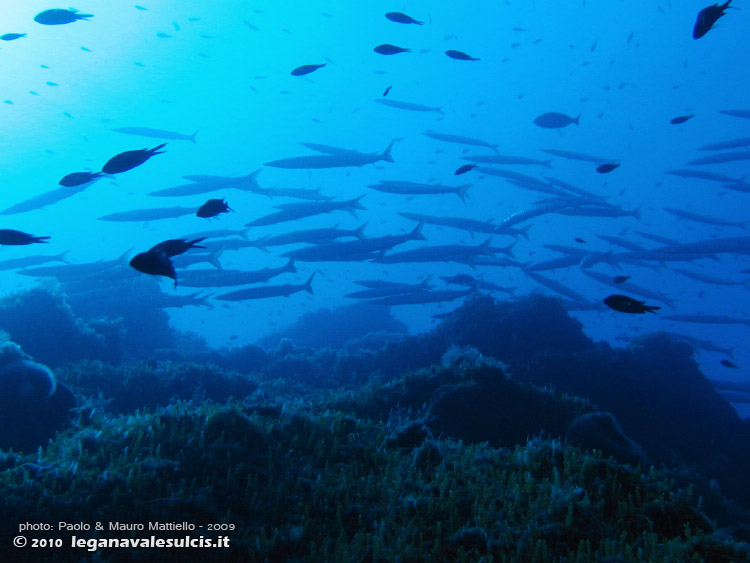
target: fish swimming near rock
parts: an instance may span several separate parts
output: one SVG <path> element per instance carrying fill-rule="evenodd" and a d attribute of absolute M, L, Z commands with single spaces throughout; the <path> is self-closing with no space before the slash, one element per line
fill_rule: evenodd
<path fill-rule="evenodd" d="M 12 229 L 0 229 L 0 245 L 26 245 L 34 243 L 46 243 L 50 236 L 36 236 L 20 231 Z"/>
<path fill-rule="evenodd" d="M 144 149 L 127 151 L 117 154 L 106 162 L 101 171 L 108 174 L 114 174 L 124 172 L 143 164 L 156 154 L 161 154 L 166 151 L 158 151 L 167 144 L 165 143 L 151 149 Z"/>
<path fill-rule="evenodd" d="M 89 183 L 103 175 L 103 172 L 75 172 L 65 176 L 59 181 L 59 185 L 67 187 L 74 187 Z"/>
<path fill-rule="evenodd" d="M 730 7 L 731 0 L 727 0 L 723 5 L 714 4 L 699 11 L 693 30 L 692 35 L 694 39 L 698 39 L 704 36 L 711 30 L 718 19 L 725 15 L 725 11 Z"/>
<path fill-rule="evenodd" d="M 160 139 L 175 140 L 185 140 L 196 144 L 196 139 L 197 131 L 190 135 L 180 133 L 171 131 L 144 127 L 124 127 L 120 128 L 114 128 L 112 131 L 124 134 Z"/>
<path fill-rule="evenodd" d="M 303 76 L 311 73 L 327 65 L 324 63 L 322 64 L 313 64 L 303 65 L 294 69 L 289 73 L 293 76 Z"/>
<path fill-rule="evenodd" d="M 382 44 L 377 46 L 373 50 L 374 52 L 383 55 L 393 55 L 406 52 L 411 52 L 411 49 L 399 47 L 394 45 L 388 44 Z"/>
<path fill-rule="evenodd" d="M 456 60 L 469 61 L 480 61 L 481 59 L 473 57 L 463 52 L 455 50 L 448 50 L 444 52 L 448 57 Z"/>
<path fill-rule="evenodd" d="M 202 205 L 198 209 L 196 213 L 197 216 L 203 218 L 209 218 L 214 217 L 222 213 L 231 212 L 235 211 L 229 207 L 224 198 L 221 199 L 209 199 Z"/>
<path fill-rule="evenodd" d="M 27 33 L 5 33 L 7 34 L 0 35 L 0 40 L 6 41 L 10 41 L 26 37 Z"/>
<path fill-rule="evenodd" d="M 557 129 L 565 127 L 571 124 L 579 125 L 580 115 L 574 118 L 562 113 L 554 112 L 547 112 L 534 119 L 534 124 L 542 128 Z"/>
<path fill-rule="evenodd" d="M 385 14 L 386 18 L 391 21 L 396 23 L 409 24 L 423 25 L 424 22 L 416 20 L 413 18 L 403 13 L 397 12 L 389 12 Z"/>
<path fill-rule="evenodd" d="M 80 20 L 90 21 L 87 19 L 95 16 L 92 14 L 82 14 L 70 9 L 49 9 L 39 13 L 34 17 L 34 21 L 43 25 L 59 25 L 71 23 Z"/>
<path fill-rule="evenodd" d="M 643 302 L 624 295 L 613 294 L 602 300 L 606 305 L 614 310 L 621 312 L 633 314 L 643 314 L 647 312 L 655 313 L 661 307 L 647 305 Z"/>

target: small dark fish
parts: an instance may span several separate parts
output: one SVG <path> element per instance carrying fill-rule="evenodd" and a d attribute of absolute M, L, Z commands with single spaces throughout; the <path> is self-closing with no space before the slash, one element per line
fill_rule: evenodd
<path fill-rule="evenodd" d="M 573 241 L 583 244 L 587 242 L 584 239 L 577 237 L 573 239 L 575 240 Z"/>
<path fill-rule="evenodd" d="M 660 309 L 660 307 L 647 305 L 644 302 L 636 300 L 630 297 L 622 295 L 615 294 L 607 297 L 602 301 L 609 307 L 620 312 L 635 314 L 643 314 L 647 312 L 655 313 L 655 311 Z"/>
<path fill-rule="evenodd" d="M 692 34 L 693 38 L 696 39 L 703 37 L 712 28 L 719 18 L 725 15 L 725 10 L 729 8 L 732 0 L 728 0 L 722 5 L 714 4 L 703 9 L 698 13 Z"/>
<path fill-rule="evenodd" d="M 158 151 L 167 144 L 165 143 L 151 149 L 146 149 L 127 151 L 119 154 L 108 160 L 102 168 L 102 172 L 109 174 L 121 173 L 136 167 L 144 163 L 154 155 L 163 153 L 165 151 Z"/>
<path fill-rule="evenodd" d="M 384 15 L 389 20 L 398 23 L 406 24 L 410 24 L 423 25 L 424 22 L 418 21 L 407 15 L 399 12 L 389 12 Z"/>
<path fill-rule="evenodd" d="M 603 174 L 608 173 L 614 170 L 620 166 L 620 164 L 618 163 L 604 163 L 606 164 L 602 164 L 596 168 L 596 172 Z"/>
<path fill-rule="evenodd" d="M 681 124 L 687 122 L 687 121 L 695 116 L 695 114 L 689 114 L 691 115 L 679 116 L 674 118 L 670 120 L 671 125 L 672 124 Z"/>
<path fill-rule="evenodd" d="M 129 265 L 136 270 L 140 272 L 152 275 L 157 275 L 167 277 L 174 280 L 174 286 L 177 287 L 177 282 L 175 269 L 173 264 L 169 257 L 165 253 L 153 249 L 138 254 L 130 260 Z"/>
<path fill-rule="evenodd" d="M 26 37 L 27 33 L 7 33 L 0 36 L 0 40 L 6 41 L 10 41 L 25 37 Z"/>
<path fill-rule="evenodd" d="M 482 59 L 472 57 L 469 55 L 463 52 L 455 50 L 448 50 L 444 52 L 450 58 L 458 60 L 471 61 L 478 61 Z"/>
<path fill-rule="evenodd" d="M 574 118 L 568 116 L 564 114 L 556 112 L 548 112 L 537 117 L 534 122 L 538 127 L 553 129 L 566 127 L 567 125 L 574 124 L 578 125 L 579 123 L 580 115 Z"/>
<path fill-rule="evenodd" d="M 85 184 L 103 175 L 103 172 L 77 172 L 66 175 L 59 181 L 59 185 L 67 187 L 73 187 Z"/>
<path fill-rule="evenodd" d="M 388 44 L 382 44 L 377 46 L 373 50 L 377 53 L 383 55 L 392 55 L 401 53 L 406 52 L 411 52 L 411 49 L 406 48 L 402 48 L 394 45 Z"/>
<path fill-rule="evenodd" d="M 613 278 L 613 283 L 618 284 L 620 284 L 624 283 L 632 277 L 630 276 L 622 275 L 618 275 Z"/>
<path fill-rule="evenodd" d="M 234 212 L 234 210 L 230 208 L 224 199 L 210 199 L 207 201 L 197 210 L 196 215 L 202 218 L 207 218 L 214 217 L 222 213 L 229 212 Z"/>
<path fill-rule="evenodd" d="M 150 251 L 161 252 L 170 258 L 181 254 L 192 248 L 207 248 L 198 244 L 203 241 L 206 237 L 201 237 L 193 240 L 183 239 L 170 239 L 162 242 L 153 247 Z"/>
<path fill-rule="evenodd" d="M 0 229 L 0 245 L 26 245 L 34 243 L 46 243 L 50 237 L 48 236 L 39 237 L 19 231 L 11 229 Z"/>
<path fill-rule="evenodd" d="M 326 62 L 322 64 L 315 64 L 303 65 L 298 67 L 291 71 L 291 76 L 303 76 L 311 73 L 322 67 L 326 66 Z"/>
<path fill-rule="evenodd" d="M 724 366 L 728 368 L 738 368 L 738 366 L 730 360 L 724 359 L 719 363 Z"/>
<path fill-rule="evenodd" d="M 458 168 L 454 173 L 454 175 L 461 175 L 471 171 L 472 170 L 478 166 L 475 164 L 467 164 Z"/>
<path fill-rule="evenodd" d="M 72 23 L 78 20 L 87 20 L 94 15 L 90 14 L 82 14 L 71 10 L 61 9 L 51 9 L 40 12 L 34 17 L 34 21 L 40 24 L 47 25 L 59 25 Z"/>
<path fill-rule="evenodd" d="M 392 88 L 392 86 L 388 86 L 385 90 L 382 95 L 383 97 L 387 96 L 390 91 Z"/>

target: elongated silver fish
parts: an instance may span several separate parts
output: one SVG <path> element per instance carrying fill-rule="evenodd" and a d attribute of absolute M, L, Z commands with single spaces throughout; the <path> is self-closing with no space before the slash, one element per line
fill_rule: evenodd
<path fill-rule="evenodd" d="M 203 178 L 190 183 L 151 192 L 147 195 L 159 197 L 179 197 L 207 193 L 224 189 L 239 189 L 244 191 L 255 192 L 261 190 L 256 180 L 262 169 L 259 169 L 248 175 L 240 177 L 228 177 L 194 176 L 190 178 Z"/>
<path fill-rule="evenodd" d="M 498 145 L 476 138 L 450 134 L 439 133 L 431 130 L 423 131 L 423 135 L 436 140 L 457 144 L 490 148 L 497 153 L 498 150 Z"/>
<path fill-rule="evenodd" d="M 96 179 L 91 182 L 73 187 L 60 187 L 23 201 L 4 210 L 0 211 L 0 215 L 9 215 L 28 212 L 29 211 L 40 209 L 49 205 L 56 203 L 81 192 L 93 183 Z"/>
<path fill-rule="evenodd" d="M 726 150 L 736 148 L 746 148 L 750 147 L 750 137 L 746 138 L 742 138 L 730 140 L 709 144 L 698 148 L 698 150 L 710 151 L 721 150 Z"/>
<path fill-rule="evenodd" d="M 543 166 L 552 169 L 551 160 L 541 160 L 533 158 L 520 156 L 503 155 L 497 154 L 499 155 L 470 155 L 462 157 L 463 160 L 483 164 L 519 165 L 530 165 Z"/>
<path fill-rule="evenodd" d="M 290 259 L 284 266 L 251 271 L 238 270 L 206 269 L 183 270 L 179 271 L 180 284 L 184 287 L 224 287 L 242 285 L 265 282 L 285 272 L 297 272 L 294 261 Z"/>
<path fill-rule="evenodd" d="M 430 184 L 402 181 L 380 181 L 380 184 L 373 184 L 366 186 L 372 189 L 383 192 L 395 194 L 412 195 L 420 195 L 455 194 L 460 198 L 462 202 L 466 203 L 467 192 L 472 184 L 467 184 L 459 186 L 447 186 L 439 184 Z"/>
<path fill-rule="evenodd" d="M 220 295 L 214 298 L 218 300 L 229 301 L 239 301 L 283 296 L 285 297 L 301 291 L 306 291 L 313 294 L 312 283 L 315 273 L 313 273 L 304 284 L 287 284 L 281 285 L 256 287 L 243 289 Z"/>
<path fill-rule="evenodd" d="M 750 151 L 734 151 L 736 152 L 717 153 L 690 161 L 685 164 L 689 165 L 700 165 L 722 163 L 744 160 L 750 160 Z"/>
<path fill-rule="evenodd" d="M 432 107 L 414 103 L 389 99 L 374 99 L 375 102 L 384 105 L 398 109 L 409 111 L 424 112 L 434 112 L 442 114 L 444 113 L 441 107 Z"/>
<path fill-rule="evenodd" d="M 160 139 L 177 140 L 186 140 L 195 143 L 195 139 L 198 131 L 196 131 L 190 135 L 183 134 L 171 131 L 144 127 L 123 127 L 121 128 L 114 128 L 112 131 L 124 134 Z"/>
<path fill-rule="evenodd" d="M 186 215 L 194 215 L 197 211 L 199 207 L 188 208 L 176 206 L 178 207 L 140 209 L 114 213 L 97 218 L 100 220 L 119 222 L 140 222 L 182 217 Z"/>
<path fill-rule="evenodd" d="M 672 208 L 664 208 L 664 210 L 676 216 L 705 224 L 721 226 L 733 226 L 747 229 L 750 222 L 737 220 L 735 221 L 693 212 L 689 211 Z"/>
<path fill-rule="evenodd" d="M 395 140 L 394 139 L 382 153 L 375 153 L 371 154 L 354 151 L 348 151 L 344 153 L 328 154 L 309 156 L 294 157 L 277 160 L 264 163 L 265 166 L 289 169 L 317 169 L 347 167 L 358 167 L 381 161 L 394 162 L 391 152 Z"/>
<path fill-rule="evenodd" d="M 612 162 L 616 160 L 588 154 L 565 150 L 555 149 L 540 149 L 545 153 L 571 160 L 575 160 L 595 163 L 596 164 L 602 164 Z"/>

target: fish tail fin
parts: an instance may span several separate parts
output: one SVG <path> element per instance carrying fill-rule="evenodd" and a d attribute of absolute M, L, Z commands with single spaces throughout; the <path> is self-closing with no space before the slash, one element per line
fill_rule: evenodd
<path fill-rule="evenodd" d="M 657 306 L 644 306 L 647 312 L 651 312 L 652 313 L 657 314 L 656 311 L 661 309 L 661 307 Z"/>
<path fill-rule="evenodd" d="M 424 223 L 420 222 L 413 230 L 411 233 L 413 239 L 418 240 L 427 240 L 425 236 L 422 234 L 422 230 Z"/>
<path fill-rule="evenodd" d="M 294 259 L 290 258 L 286 265 L 284 266 L 284 270 L 289 272 L 296 273 L 297 269 L 294 263 Z"/>
<path fill-rule="evenodd" d="M 313 273 L 308 279 L 305 283 L 303 289 L 309 293 L 314 294 L 312 286 L 312 281 L 314 277 L 317 272 L 313 272 Z"/>
<path fill-rule="evenodd" d="M 458 187 L 456 192 L 461 201 L 465 203 L 468 196 L 467 191 L 468 193 L 468 189 L 473 185 L 471 184 L 467 184 Z"/>
<path fill-rule="evenodd" d="M 490 144 L 489 147 L 497 154 L 499 154 L 499 144 Z"/>
<path fill-rule="evenodd" d="M 58 260 L 66 264 L 70 264 L 70 261 L 69 256 L 70 250 L 67 250 L 56 256 L 57 260 Z"/>
<path fill-rule="evenodd" d="M 531 224 L 527 224 L 527 225 L 519 229 L 517 229 L 516 238 L 520 236 L 527 240 L 529 239 L 529 235 L 528 233 L 532 225 Z"/>
<path fill-rule="evenodd" d="M 515 246 L 516 242 L 514 242 L 504 247 L 499 250 L 504 254 L 512 258 L 516 258 L 513 252 L 513 247 Z"/>
<path fill-rule="evenodd" d="M 548 168 L 553 169 L 552 163 L 553 161 L 553 159 L 548 159 L 550 160 L 542 161 L 542 165 Z"/>
<path fill-rule="evenodd" d="M 367 225 L 368 225 L 369 221 L 367 221 L 364 223 L 354 231 L 354 236 L 360 240 L 366 238 L 364 234 L 364 230 Z"/>
<path fill-rule="evenodd" d="M 250 174 L 246 177 L 249 182 L 250 186 L 249 191 L 258 190 L 262 192 L 258 183 L 257 182 L 257 178 L 263 169 L 258 169 Z"/>
<path fill-rule="evenodd" d="M 581 115 L 580 113 L 579 115 L 574 118 L 573 118 L 572 122 L 576 124 L 577 125 L 579 125 L 579 122 Z"/>
<path fill-rule="evenodd" d="M 641 206 L 639 206 L 634 210 L 633 210 L 631 214 L 638 220 L 640 221 L 641 219 L 640 213 L 641 209 Z"/>
<path fill-rule="evenodd" d="M 401 139 L 393 139 L 384 151 L 380 156 L 380 159 L 389 162 L 393 163 L 394 161 L 393 157 L 391 155 L 391 151 L 393 146 L 396 141 Z"/>
<path fill-rule="evenodd" d="M 367 209 L 359 202 L 367 194 L 364 194 L 348 202 L 351 204 L 346 210 L 352 215 L 356 218 L 357 217 L 356 212 L 357 209 L 363 209 L 361 210 Z"/>
<path fill-rule="evenodd" d="M 210 257 L 209 261 L 215 268 L 220 270 L 223 269 L 220 262 L 220 258 L 224 251 L 224 248 L 217 248 L 212 252 L 210 253 Z"/>
<path fill-rule="evenodd" d="M 271 235 L 267 235 L 255 241 L 253 241 L 253 247 L 254 247 L 266 253 L 270 253 L 267 247 L 263 244 L 270 236 Z"/>
<path fill-rule="evenodd" d="M 195 144 L 196 142 L 196 137 L 199 131 L 196 131 L 186 139 Z"/>
<path fill-rule="evenodd" d="M 152 149 L 149 149 L 149 151 L 152 155 L 159 154 L 160 154 L 166 151 L 162 151 L 158 150 L 166 146 L 167 143 L 164 143 Z"/>

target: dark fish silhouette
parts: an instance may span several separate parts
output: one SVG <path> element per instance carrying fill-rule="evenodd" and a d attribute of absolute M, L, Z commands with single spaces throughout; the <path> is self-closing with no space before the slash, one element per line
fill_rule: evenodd
<path fill-rule="evenodd" d="M 692 34 L 694 39 L 702 38 L 712 28 L 719 18 L 725 15 L 725 10 L 729 8 L 732 0 L 728 0 L 722 5 L 714 4 L 703 9 L 698 13 Z"/>
<path fill-rule="evenodd" d="M 11 41 L 20 38 L 26 37 L 27 34 L 23 33 L 7 33 L 0 36 L 0 40 L 7 41 Z"/>
<path fill-rule="evenodd" d="M 416 20 L 409 16 L 405 14 L 398 12 L 389 12 L 384 15 L 389 20 L 398 23 L 406 24 L 410 24 L 423 25 L 424 22 Z"/>
<path fill-rule="evenodd" d="M 165 253 L 152 250 L 144 252 L 138 254 L 131 259 L 129 263 L 131 267 L 140 272 L 152 275 L 157 275 L 167 277 L 174 280 L 174 287 L 177 287 L 176 273 L 173 265 L 169 257 Z"/>
<path fill-rule="evenodd" d="M 472 170 L 478 166 L 475 164 L 465 164 L 457 169 L 454 173 L 454 175 L 461 175 L 471 171 Z"/>
<path fill-rule="evenodd" d="M 197 210 L 196 215 L 202 218 L 209 218 L 226 212 L 235 211 L 229 207 L 224 198 L 220 199 L 210 199 L 207 201 Z"/>
<path fill-rule="evenodd" d="M 724 359 L 719 363 L 724 366 L 730 368 L 738 368 L 738 366 L 733 362 L 729 360 L 725 359 Z"/>
<path fill-rule="evenodd" d="M 401 53 L 406 52 L 411 52 L 411 49 L 406 48 L 402 48 L 394 45 L 388 44 L 382 44 L 377 46 L 373 50 L 377 53 L 383 55 L 392 55 Z"/>
<path fill-rule="evenodd" d="M 617 284 L 621 284 L 625 282 L 631 278 L 631 276 L 622 275 L 618 275 L 613 278 L 613 283 Z"/>
<path fill-rule="evenodd" d="M 390 91 L 392 88 L 392 86 L 388 86 L 385 90 L 382 95 L 383 97 L 387 96 Z"/>
<path fill-rule="evenodd" d="M 670 120 L 670 124 L 681 124 L 687 122 L 687 121 L 695 116 L 695 114 L 689 114 L 691 115 L 679 116 L 674 118 Z"/>
<path fill-rule="evenodd" d="M 67 187 L 73 187 L 85 184 L 103 175 L 102 172 L 77 172 L 66 175 L 59 181 L 59 185 Z"/>
<path fill-rule="evenodd" d="M 72 23 L 78 20 L 87 20 L 94 15 L 90 14 L 84 14 L 78 13 L 72 10 L 60 9 L 49 9 L 39 13 L 34 17 L 34 21 L 40 24 L 47 25 L 59 25 Z"/>
<path fill-rule="evenodd" d="M 205 239 L 203 237 L 191 240 L 185 239 L 171 239 L 161 242 L 145 252 L 140 253 L 133 257 L 129 262 L 130 266 L 140 272 L 152 275 L 157 275 L 167 277 L 174 280 L 174 286 L 177 287 L 177 281 L 175 269 L 171 259 L 172 257 L 183 253 L 192 248 L 206 248 L 196 244 Z"/>
<path fill-rule="evenodd" d="M 534 124 L 540 127 L 552 129 L 565 127 L 571 124 L 579 124 L 580 115 L 574 118 L 568 116 L 564 114 L 555 112 L 549 112 L 541 115 L 534 120 Z"/>
<path fill-rule="evenodd" d="M 620 164 L 618 163 L 604 163 L 606 164 L 602 164 L 596 168 L 596 172 L 603 174 L 608 173 L 614 170 L 620 166 Z"/>
<path fill-rule="evenodd" d="M 449 57 L 457 60 L 472 61 L 478 61 L 482 59 L 473 57 L 463 52 L 455 50 L 448 50 L 444 53 Z"/>
<path fill-rule="evenodd" d="M 165 151 L 158 151 L 167 144 L 165 143 L 151 149 L 146 149 L 126 151 L 115 156 L 108 160 L 102 168 L 102 172 L 109 174 L 121 173 L 132 169 L 144 163 L 154 155 L 163 153 Z"/>
<path fill-rule="evenodd" d="M 293 76 L 303 76 L 311 73 L 322 67 L 326 66 L 326 62 L 322 64 L 315 64 L 303 65 L 296 68 L 292 70 L 290 74 Z"/>
<path fill-rule="evenodd" d="M 620 312 L 635 314 L 643 314 L 647 312 L 655 313 L 655 311 L 660 309 L 660 307 L 647 305 L 643 302 L 624 295 L 615 294 L 606 297 L 603 302 L 609 307 Z"/>
<path fill-rule="evenodd" d="M 46 243 L 50 237 L 48 236 L 39 237 L 19 231 L 11 229 L 0 229 L 0 245 L 26 245 L 34 243 Z"/>
<path fill-rule="evenodd" d="M 172 257 L 183 253 L 192 248 L 207 248 L 198 244 L 203 241 L 207 237 L 201 237 L 193 240 L 183 239 L 170 239 L 162 242 L 153 247 L 150 251 L 155 251 L 160 252 L 171 258 Z"/>

